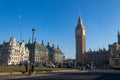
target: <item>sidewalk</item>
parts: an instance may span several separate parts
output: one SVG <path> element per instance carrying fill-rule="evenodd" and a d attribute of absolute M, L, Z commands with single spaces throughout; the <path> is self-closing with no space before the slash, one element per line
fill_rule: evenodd
<path fill-rule="evenodd" d="M 86 71 L 81 71 L 77 69 L 72 69 L 70 70 L 63 70 L 51 71 L 46 71 L 38 72 L 34 72 L 34 74 L 38 73 L 42 73 L 53 72 L 88 72 L 85 70 Z M 4 73 L 0 73 L 0 75 L 7 75 L 20 74 L 29 74 L 26 72 L 27 73 L 17 72 L 2 72 Z"/>
<path fill-rule="evenodd" d="M 34 74 L 40 73 L 44 73 L 55 72 L 120 72 L 120 71 L 114 70 L 101 70 L 97 69 L 87 70 L 87 69 L 82 71 L 78 69 L 72 69 L 70 70 L 63 70 L 51 71 L 46 71 L 38 72 L 34 72 Z M 0 75 L 8 75 L 21 74 L 29 74 L 26 72 L 27 73 L 17 72 L 2 72 L 4 73 L 0 73 Z"/>
<path fill-rule="evenodd" d="M 22 78 L 25 79 L 23 78 L 28 78 L 29 79 L 30 78 L 43 76 L 50 76 L 52 74 L 44 73 L 46 74 L 42 73 L 44 74 L 40 73 L 42 74 L 38 73 L 34 73 L 36 74 L 27 75 L 29 74 L 15 74 L 9 75 L 11 74 L 5 75 L 0 75 L 0 80 L 10 80 Z"/>
<path fill-rule="evenodd" d="M 3 72 L 1 73 L 0 74 L 1 75 L 7 75 L 18 74 L 22 74 L 22 72 Z"/>

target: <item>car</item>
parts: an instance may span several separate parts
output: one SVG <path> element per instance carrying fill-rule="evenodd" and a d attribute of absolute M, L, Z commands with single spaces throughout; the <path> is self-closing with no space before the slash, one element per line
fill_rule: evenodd
<path fill-rule="evenodd" d="M 47 64 L 46 67 L 53 68 L 55 68 L 55 65 L 51 63 L 52 64 Z"/>
<path fill-rule="evenodd" d="M 85 64 L 81 66 L 84 67 L 86 68 L 84 69 L 92 69 L 92 66 L 89 64 Z"/>
<path fill-rule="evenodd" d="M 41 64 L 39 64 L 38 67 L 42 68 L 45 67 Z"/>

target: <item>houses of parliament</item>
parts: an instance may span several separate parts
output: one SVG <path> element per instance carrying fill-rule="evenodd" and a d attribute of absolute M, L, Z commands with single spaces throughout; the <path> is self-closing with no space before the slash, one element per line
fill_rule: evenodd
<path fill-rule="evenodd" d="M 86 51 L 86 34 L 85 30 L 86 31 L 81 18 L 79 17 L 77 25 L 75 29 L 76 46 L 76 66 L 81 66 L 83 64 L 92 64 L 90 65 L 94 66 L 98 68 L 109 67 L 120 67 L 120 34 L 118 30 L 118 36 L 117 34 L 118 40 L 118 42 L 114 42 L 113 44 L 109 44 L 108 46 L 108 50 L 104 49 L 106 48 L 100 49 L 97 51 L 92 51 L 91 49 L 88 51 Z"/>

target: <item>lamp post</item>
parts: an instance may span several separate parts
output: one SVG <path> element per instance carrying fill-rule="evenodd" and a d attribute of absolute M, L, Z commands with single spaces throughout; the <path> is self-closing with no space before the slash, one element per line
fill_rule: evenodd
<path fill-rule="evenodd" d="M 31 54 L 30 57 L 31 55 L 30 60 L 29 71 L 28 75 L 31 75 L 31 71 L 34 72 L 34 58 L 35 60 L 34 56 L 35 58 L 34 49 L 34 35 L 35 29 L 33 27 L 32 32 L 32 42 L 30 46 L 31 50 L 31 52 L 30 50 Z"/>
<path fill-rule="evenodd" d="M 34 61 L 35 57 L 34 50 L 34 35 L 35 29 L 33 27 L 32 32 L 32 55 L 33 53 L 32 58 L 32 63 L 31 68 L 32 66 L 32 72 L 34 72 Z"/>
<path fill-rule="evenodd" d="M 32 45 L 34 41 L 34 35 L 35 29 L 33 27 L 32 32 Z"/>

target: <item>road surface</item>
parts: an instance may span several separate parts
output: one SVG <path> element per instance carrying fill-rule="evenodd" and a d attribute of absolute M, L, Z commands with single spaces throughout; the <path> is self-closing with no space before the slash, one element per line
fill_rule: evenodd
<path fill-rule="evenodd" d="M 5 75 L 1 75 L 0 78 L 2 80 L 120 80 L 120 71 L 106 70 L 93 70 L 91 71 L 81 71 L 83 72 L 79 71 L 75 71 L 63 72 L 44 72 L 43 74 L 43 72 L 32 74 L 34 75 L 29 76 L 26 74 L 19 74 Z"/>

